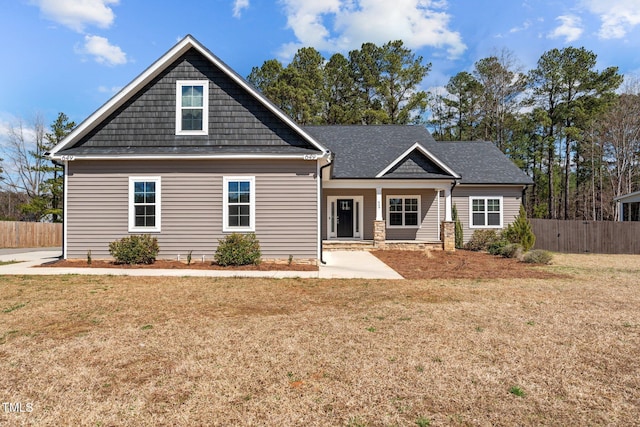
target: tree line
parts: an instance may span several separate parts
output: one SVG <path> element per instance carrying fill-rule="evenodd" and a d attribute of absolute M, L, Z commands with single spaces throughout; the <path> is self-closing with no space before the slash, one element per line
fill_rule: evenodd
<path fill-rule="evenodd" d="M 419 88 L 432 67 L 399 40 L 380 46 L 368 42 L 346 56 L 336 53 L 327 60 L 315 49 L 310 47 L 300 48 L 286 67 L 276 59 L 266 60 L 262 66 L 253 68 L 247 79 L 273 102 L 301 124 L 422 124 L 428 127 L 436 139 L 442 141 L 491 141 L 535 180 L 527 194 L 527 212 L 530 217 L 599 220 L 613 220 L 618 215 L 612 198 L 639 188 L 640 124 L 640 85 L 630 80 L 621 88 L 624 79 L 616 67 L 596 70 L 597 55 L 584 48 L 569 47 L 549 50 L 540 57 L 535 68 L 524 72 L 513 52 L 505 50 L 476 62 L 471 71 L 462 71 L 451 77 L 444 88 L 425 91 Z"/>
<path fill-rule="evenodd" d="M 513 53 L 505 50 L 476 62 L 471 71 L 462 71 L 450 78 L 445 87 L 426 91 L 420 88 L 432 67 L 398 40 L 379 46 L 369 42 L 345 55 L 336 53 L 327 60 L 313 47 L 300 48 L 287 66 L 273 58 L 252 69 L 247 79 L 277 106 L 302 125 L 321 124 L 418 124 L 426 126 L 438 141 L 491 141 L 532 178 L 535 183 L 527 191 L 527 213 L 529 217 L 598 220 L 617 219 L 613 197 L 640 189 L 640 81 L 629 78 L 623 79 L 616 66 L 597 71 L 595 54 L 584 48 L 569 47 L 549 50 L 540 57 L 535 68 L 524 72 Z M 61 221 L 62 213 L 62 167 L 47 160 L 44 154 L 64 138 L 76 125 L 61 112 L 47 131 L 40 117 L 26 127 L 22 121 L 11 125 L 0 158 L 0 219 Z"/>

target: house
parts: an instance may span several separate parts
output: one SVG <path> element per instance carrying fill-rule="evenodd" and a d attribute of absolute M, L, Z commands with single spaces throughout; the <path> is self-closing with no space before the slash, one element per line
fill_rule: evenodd
<path fill-rule="evenodd" d="M 452 246 L 451 206 L 456 205 L 468 239 L 474 229 L 505 227 L 517 214 L 523 190 L 532 181 L 490 143 L 439 143 L 421 126 L 299 126 L 193 37 L 188 35 L 76 128 L 48 154 L 51 159 L 64 165 L 64 258 L 84 258 L 89 250 L 94 258 L 109 258 L 108 243 L 125 236 L 140 233 L 157 235 L 161 258 L 174 258 L 192 251 L 194 258 L 213 256 L 219 239 L 232 232 L 256 232 L 264 258 L 317 262 L 321 257 L 323 240 L 373 241 L 378 247 L 403 242 Z"/>
<path fill-rule="evenodd" d="M 640 191 L 630 193 L 614 198 L 614 200 L 617 204 L 617 208 L 619 221 L 640 221 Z"/>

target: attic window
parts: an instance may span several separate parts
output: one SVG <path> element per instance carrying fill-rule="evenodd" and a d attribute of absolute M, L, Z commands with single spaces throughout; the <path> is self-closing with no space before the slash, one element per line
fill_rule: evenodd
<path fill-rule="evenodd" d="M 208 80 L 184 80 L 176 82 L 176 135 L 208 135 Z"/>

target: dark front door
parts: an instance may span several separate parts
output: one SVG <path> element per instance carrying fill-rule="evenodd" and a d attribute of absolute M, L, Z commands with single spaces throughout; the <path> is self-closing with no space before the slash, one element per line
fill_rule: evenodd
<path fill-rule="evenodd" d="M 353 199 L 337 199 L 337 237 L 353 237 Z"/>

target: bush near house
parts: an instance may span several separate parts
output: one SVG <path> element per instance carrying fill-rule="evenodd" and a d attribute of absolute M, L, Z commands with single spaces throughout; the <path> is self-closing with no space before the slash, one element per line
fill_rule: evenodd
<path fill-rule="evenodd" d="M 117 264 L 151 264 L 155 262 L 159 249 L 157 238 L 144 234 L 142 235 L 132 235 L 110 243 L 109 246 L 109 252 L 115 259 Z"/>
<path fill-rule="evenodd" d="M 488 251 L 490 247 L 500 241 L 500 236 L 495 230 L 491 229 L 479 229 L 475 230 L 470 239 L 465 246 L 466 249 L 474 251 Z"/>
<path fill-rule="evenodd" d="M 228 235 L 223 239 L 219 240 L 219 244 L 214 257 L 216 264 L 223 266 L 236 266 L 254 264 L 260 264 L 261 252 L 259 242 L 256 237 L 255 233 L 242 234 L 240 233 L 233 233 Z"/>

